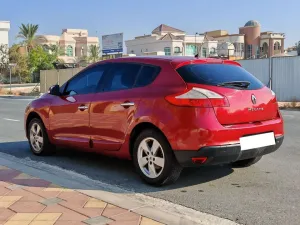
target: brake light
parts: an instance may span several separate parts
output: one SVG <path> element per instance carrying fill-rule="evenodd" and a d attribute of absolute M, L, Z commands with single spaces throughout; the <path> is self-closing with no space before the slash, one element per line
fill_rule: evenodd
<path fill-rule="evenodd" d="M 168 102 L 174 105 L 181 106 L 202 107 L 206 108 L 219 107 L 229 107 L 229 103 L 227 98 L 215 92 L 205 89 L 194 87 L 193 87 L 185 91 L 185 92 L 173 95 L 167 96 L 165 98 Z"/>

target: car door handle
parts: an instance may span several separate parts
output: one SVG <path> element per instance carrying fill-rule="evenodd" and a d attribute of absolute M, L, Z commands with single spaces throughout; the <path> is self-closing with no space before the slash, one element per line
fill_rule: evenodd
<path fill-rule="evenodd" d="M 122 107 L 127 108 L 135 105 L 134 102 L 124 102 L 126 103 L 122 103 L 121 106 L 124 106 Z"/>
<path fill-rule="evenodd" d="M 85 111 L 84 110 L 88 109 L 88 106 L 82 105 L 77 108 L 81 111 Z"/>

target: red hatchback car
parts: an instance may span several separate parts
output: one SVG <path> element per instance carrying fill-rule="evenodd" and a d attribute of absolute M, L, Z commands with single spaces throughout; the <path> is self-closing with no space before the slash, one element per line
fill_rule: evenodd
<path fill-rule="evenodd" d="M 281 146 L 284 137 L 283 120 L 278 108 L 275 94 L 236 62 L 217 59 L 201 59 L 189 57 L 129 57 L 103 61 L 90 66 L 80 72 L 60 87 L 56 85 L 50 88 L 48 93 L 31 102 L 26 109 L 25 118 L 26 135 L 29 141 L 32 152 L 37 155 L 46 154 L 53 151 L 56 146 L 61 146 L 75 148 L 85 151 L 90 151 L 127 159 L 132 159 L 137 171 L 145 182 L 155 185 L 162 185 L 176 181 L 180 174 L 183 167 L 202 165 L 231 164 L 235 166 L 245 167 L 255 163 L 264 155 L 275 151 Z"/>

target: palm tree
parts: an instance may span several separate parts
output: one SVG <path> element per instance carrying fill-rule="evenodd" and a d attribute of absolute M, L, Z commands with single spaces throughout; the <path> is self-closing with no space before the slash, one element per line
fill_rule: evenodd
<path fill-rule="evenodd" d="M 55 55 L 56 57 L 65 55 L 65 53 L 63 49 L 57 44 L 58 45 L 53 44 L 48 47 L 51 54 Z"/>
<path fill-rule="evenodd" d="M 91 45 L 89 48 L 89 54 L 90 54 L 89 58 L 93 63 L 99 60 L 100 56 L 99 57 L 100 51 L 100 47 L 96 45 Z"/>
<path fill-rule="evenodd" d="M 35 36 L 39 27 L 39 25 L 29 24 L 21 24 L 21 26 L 19 28 L 20 30 L 17 37 L 23 39 L 24 42 L 27 48 L 28 52 L 33 48 L 34 44 L 34 42 Z"/>

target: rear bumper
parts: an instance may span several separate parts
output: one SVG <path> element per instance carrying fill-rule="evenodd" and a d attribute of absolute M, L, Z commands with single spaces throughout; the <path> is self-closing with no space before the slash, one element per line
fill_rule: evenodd
<path fill-rule="evenodd" d="M 173 151 L 176 157 L 178 162 L 184 167 L 192 167 L 202 165 L 211 165 L 226 164 L 237 161 L 247 159 L 253 158 L 274 152 L 281 146 L 283 142 L 284 136 L 276 137 L 276 144 L 272 146 L 265 147 L 254 149 L 243 151 L 241 150 L 240 144 L 225 145 L 215 146 L 210 146 L 204 147 L 197 151 L 181 150 Z M 193 163 L 192 158 L 205 158 L 206 156 L 207 160 L 204 163 L 200 164 Z"/>

